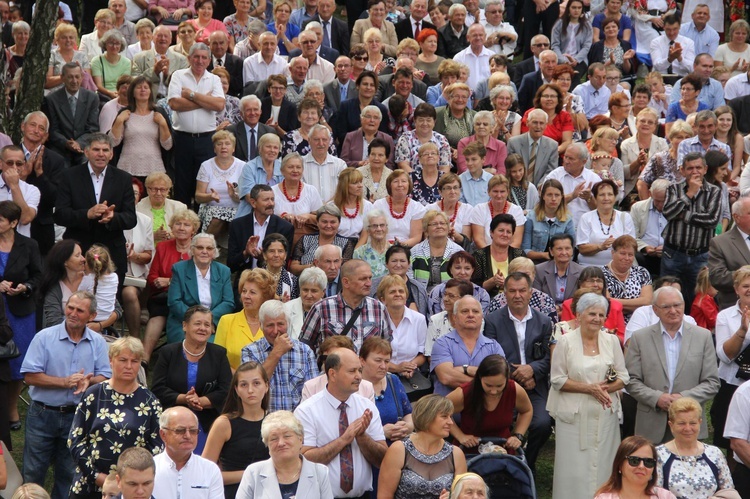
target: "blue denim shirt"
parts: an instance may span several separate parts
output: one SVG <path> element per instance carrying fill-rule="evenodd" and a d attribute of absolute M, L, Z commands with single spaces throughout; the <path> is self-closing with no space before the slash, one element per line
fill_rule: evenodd
<path fill-rule="evenodd" d="M 564 233 L 570 234 L 575 239 L 575 224 L 571 217 L 565 222 L 561 222 L 556 219 L 550 225 L 546 220 L 542 221 L 536 220 L 535 214 L 530 212 L 526 219 L 526 221 L 521 249 L 526 253 L 530 251 L 545 252 L 549 239 L 554 235 Z"/>
<path fill-rule="evenodd" d="M 270 185 L 275 185 L 279 183 L 283 180 L 283 176 L 281 172 L 281 159 L 274 160 L 274 169 L 271 181 L 267 181 L 267 175 L 263 165 L 261 157 L 257 157 L 247 162 L 244 166 L 239 178 L 239 189 L 240 203 L 235 218 L 247 215 L 251 213 L 252 209 L 248 202 L 244 199 L 258 183 Z"/>

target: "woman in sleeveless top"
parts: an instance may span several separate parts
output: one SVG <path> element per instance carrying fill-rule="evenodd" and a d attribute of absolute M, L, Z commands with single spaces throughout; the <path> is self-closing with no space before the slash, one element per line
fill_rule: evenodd
<path fill-rule="evenodd" d="M 220 465 L 224 484 L 224 495 L 226 499 L 234 499 L 244 472 L 250 464 L 268 459 L 269 455 L 267 447 L 261 441 L 261 426 L 267 411 L 269 400 L 269 378 L 262 366 L 255 362 L 248 362 L 239 366 L 233 377 L 229 394 L 221 415 L 216 420 L 210 430 L 202 456 Z"/>
<path fill-rule="evenodd" d="M 443 490 L 449 490 L 454 476 L 466 472 L 467 467 L 463 452 L 445 441 L 454 423 L 452 419 L 453 405 L 447 398 L 433 394 L 424 397 L 414 404 L 412 416 L 415 429 L 415 433 L 401 441 L 393 443 L 386 453 L 381 466 L 378 484 L 378 499 L 437 499 Z"/>

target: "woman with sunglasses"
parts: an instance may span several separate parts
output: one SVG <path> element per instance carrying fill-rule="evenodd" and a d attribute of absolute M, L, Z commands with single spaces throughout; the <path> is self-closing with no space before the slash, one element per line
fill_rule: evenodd
<path fill-rule="evenodd" d="M 656 464 L 656 451 L 653 444 L 642 436 L 631 436 L 622 441 L 618 449 L 613 463 L 611 475 L 605 484 L 600 487 L 594 499 L 646 498 L 669 499 L 675 499 L 674 494 L 655 485 L 657 477 L 654 471 Z"/>
<path fill-rule="evenodd" d="M 694 398 L 684 397 L 673 402 L 669 408 L 668 423 L 674 439 L 657 447 L 656 452 L 658 465 L 656 469 L 656 485 L 666 488 L 678 497 L 688 497 L 692 499 L 706 499 L 714 496 L 718 490 L 733 489 L 733 480 L 725 458 L 720 448 L 700 442 L 698 437 L 703 416 L 703 408 Z"/>

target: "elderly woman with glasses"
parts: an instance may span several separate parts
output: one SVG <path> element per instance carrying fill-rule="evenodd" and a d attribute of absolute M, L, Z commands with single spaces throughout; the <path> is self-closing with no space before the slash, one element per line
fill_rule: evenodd
<path fill-rule="evenodd" d="M 500 173 L 504 170 L 505 160 L 508 154 L 506 145 L 495 137 L 493 133 L 496 129 L 497 125 L 496 118 L 492 112 L 488 111 L 478 111 L 474 117 L 473 123 L 474 133 L 473 135 L 462 138 L 457 145 L 457 169 L 459 174 L 467 170 L 466 159 L 463 154 L 464 148 L 470 143 L 476 141 L 482 143 L 486 150 L 486 155 L 484 159 L 484 164 L 486 168 L 491 168 Z"/>
<path fill-rule="evenodd" d="M 173 238 L 170 227 L 173 215 L 178 211 L 187 209 L 185 204 L 175 200 L 169 199 L 169 193 L 173 185 L 169 176 L 166 173 L 156 172 L 147 176 L 145 181 L 146 195 L 136 204 L 136 211 L 144 214 L 150 217 L 152 221 L 154 233 L 154 244 Z"/>
<path fill-rule="evenodd" d="M 299 275 L 304 269 L 313 266 L 314 255 L 316 250 L 321 246 L 332 244 L 341 248 L 343 261 L 351 260 L 356 240 L 339 235 L 339 230 L 341 219 L 341 212 L 335 205 L 327 204 L 320 207 L 315 214 L 318 230 L 318 234 L 305 234 L 297 242 L 291 257 L 290 269 L 295 275 Z"/>
<path fill-rule="evenodd" d="M 167 321 L 167 343 L 173 343 L 184 340 L 184 331 L 181 326 L 186 310 L 195 305 L 201 305 L 209 309 L 213 315 L 214 328 L 222 316 L 234 310 L 234 297 L 231 285 L 231 274 L 229 268 L 215 260 L 220 255 L 214 236 L 206 233 L 201 233 L 193 237 L 190 247 L 191 260 L 181 261 L 175 264 L 172 269 L 172 276 L 168 292 L 168 301 L 169 313 Z M 196 277 L 204 279 L 210 275 L 210 286 L 199 286 Z"/>
<path fill-rule="evenodd" d="M 364 260 L 370 266 L 374 280 L 387 274 L 388 270 L 385 265 L 385 255 L 387 251 L 391 246 L 387 238 L 388 228 L 387 220 L 382 211 L 372 208 L 363 218 L 363 227 L 367 235 L 365 243 L 354 250 L 353 258 Z"/>
<path fill-rule="evenodd" d="M 367 105 L 362 111 L 360 115 L 361 124 L 360 128 L 346 134 L 342 145 L 340 157 L 351 167 L 363 167 L 369 163 L 369 145 L 376 139 L 380 139 L 384 141 L 388 144 L 390 153 L 387 156 L 387 167 L 392 170 L 394 165 L 394 153 L 395 149 L 393 138 L 387 133 L 380 130 L 380 126 L 383 118 L 380 108 L 374 105 Z"/>
<path fill-rule="evenodd" d="M 99 45 L 103 53 L 95 57 L 91 61 L 91 73 L 99 94 L 110 99 L 115 99 L 118 97 L 116 85 L 118 78 L 123 75 L 131 75 L 131 61 L 124 56 L 123 52 L 127 45 L 125 38 L 118 29 L 111 29 L 102 36 L 99 41 Z"/>
<path fill-rule="evenodd" d="M 462 251 L 462 247 L 449 239 L 450 223 L 446 214 L 441 211 L 433 210 L 427 212 L 422 220 L 422 224 L 425 240 L 411 248 L 411 261 L 414 278 L 424 284 L 429 292 L 437 285 L 450 279 L 447 271 L 450 258 L 453 254 Z"/>

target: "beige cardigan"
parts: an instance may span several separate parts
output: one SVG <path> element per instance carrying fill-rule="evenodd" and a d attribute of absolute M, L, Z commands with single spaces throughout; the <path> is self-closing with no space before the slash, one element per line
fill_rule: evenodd
<path fill-rule="evenodd" d="M 167 225 L 164 230 L 171 234 L 169 227 L 173 214 L 177 211 L 183 209 L 187 209 L 187 207 L 184 203 L 170 199 L 166 199 L 164 207 L 165 211 L 165 221 Z M 150 218 L 153 223 L 152 207 L 149 196 L 142 198 L 136 206 L 136 211 L 142 213 Z M 154 227 L 153 230 L 158 230 L 158 227 Z"/>

